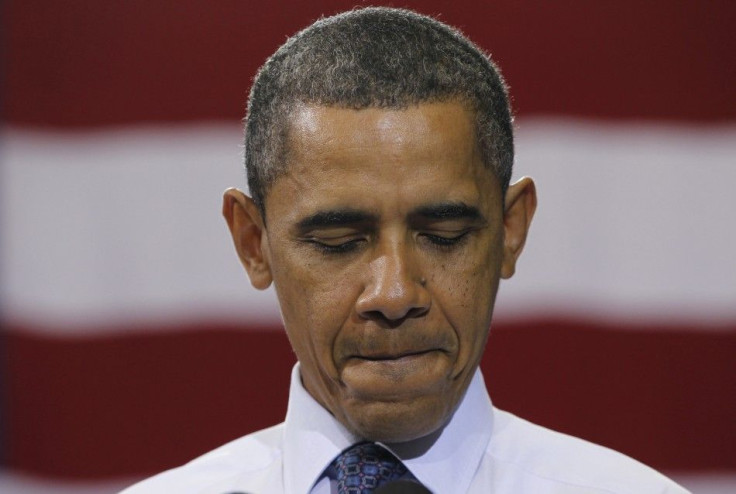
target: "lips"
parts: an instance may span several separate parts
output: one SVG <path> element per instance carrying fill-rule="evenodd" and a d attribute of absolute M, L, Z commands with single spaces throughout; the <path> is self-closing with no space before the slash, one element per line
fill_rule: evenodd
<path fill-rule="evenodd" d="M 394 359 L 409 355 L 425 353 L 434 351 L 451 352 L 457 348 L 457 339 L 455 331 L 449 328 L 439 327 L 427 327 L 422 324 L 411 325 L 406 323 L 399 328 L 389 329 L 368 325 L 364 327 L 344 330 L 339 333 L 333 347 L 338 355 L 348 358 L 352 357 L 368 359 Z"/>
<path fill-rule="evenodd" d="M 453 359 L 448 357 L 447 352 L 424 348 L 407 350 L 384 352 L 362 352 L 347 358 L 338 365 L 340 380 L 351 397 L 372 402 L 391 402 L 412 400 L 444 388 L 452 374 L 453 366 Z"/>
<path fill-rule="evenodd" d="M 441 350 L 437 348 L 430 348 L 432 349 L 412 350 L 398 352 L 376 353 L 351 355 L 349 358 L 353 358 L 374 361 L 384 361 L 399 360 L 401 359 L 419 356 Z"/>

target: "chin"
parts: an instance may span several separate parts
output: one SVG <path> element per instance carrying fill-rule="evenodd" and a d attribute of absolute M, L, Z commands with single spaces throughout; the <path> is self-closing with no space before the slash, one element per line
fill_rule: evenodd
<path fill-rule="evenodd" d="M 448 408 L 447 403 L 433 397 L 433 399 L 420 399 L 410 403 L 402 402 L 373 402 L 355 403 L 351 408 L 352 413 L 342 421 L 345 426 L 355 434 L 367 440 L 388 443 L 399 443 L 414 440 L 431 434 L 442 428 L 450 418 L 455 406 Z"/>

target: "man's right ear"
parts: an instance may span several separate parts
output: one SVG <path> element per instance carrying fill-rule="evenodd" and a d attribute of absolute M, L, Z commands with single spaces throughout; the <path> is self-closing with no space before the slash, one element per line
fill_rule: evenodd
<path fill-rule="evenodd" d="M 263 218 L 253 200 L 242 192 L 234 188 L 230 188 L 224 192 L 222 213 L 230 230 L 237 253 L 254 287 L 261 290 L 268 288 L 272 281 L 267 241 Z"/>

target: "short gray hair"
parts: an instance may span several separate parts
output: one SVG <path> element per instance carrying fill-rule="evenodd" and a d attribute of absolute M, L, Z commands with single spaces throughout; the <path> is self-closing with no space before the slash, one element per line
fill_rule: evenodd
<path fill-rule="evenodd" d="M 250 93 L 246 117 L 245 162 L 250 193 L 261 212 L 265 216 L 265 199 L 268 189 L 279 176 L 287 171 L 289 116 L 299 105 L 310 104 L 356 109 L 372 107 L 398 109 L 425 102 L 436 102 L 456 99 L 468 105 L 475 112 L 477 135 L 484 162 L 495 174 L 504 193 L 510 181 L 514 156 L 512 118 L 506 87 L 499 70 L 490 58 L 457 30 L 432 18 L 408 10 L 380 7 L 369 7 L 350 11 L 319 20 L 290 38 L 262 66 L 256 76 Z"/>

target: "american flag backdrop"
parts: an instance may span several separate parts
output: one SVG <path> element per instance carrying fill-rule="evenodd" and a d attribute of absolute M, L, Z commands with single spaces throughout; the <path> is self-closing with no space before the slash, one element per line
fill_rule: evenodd
<path fill-rule="evenodd" d="M 282 420 L 293 356 L 282 329 L 274 292 L 252 290 L 234 252 L 220 209 L 221 194 L 228 186 L 244 187 L 241 121 L 252 76 L 263 61 L 290 35 L 319 17 L 368 3 L 355 1 L 142 0 L 4 0 L 2 7 L 2 131 L 0 142 L 0 444 L 0 493 L 114 492 L 130 481 L 181 463 L 231 439 Z M 517 125 L 516 177 L 531 175 L 538 185 L 539 207 L 516 277 L 502 283 L 483 367 L 494 403 L 532 421 L 618 449 L 675 477 L 698 493 L 736 491 L 736 33 L 736 3 L 729 1 L 467 1 L 406 1 L 390 5 L 413 8 L 458 27 L 496 59 L 510 86 Z"/>

